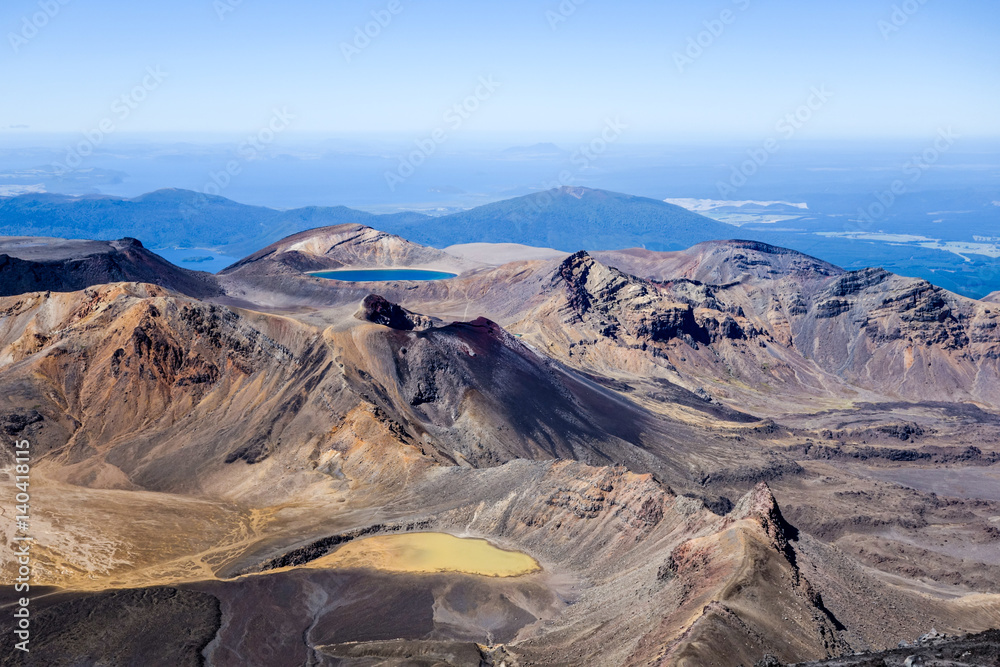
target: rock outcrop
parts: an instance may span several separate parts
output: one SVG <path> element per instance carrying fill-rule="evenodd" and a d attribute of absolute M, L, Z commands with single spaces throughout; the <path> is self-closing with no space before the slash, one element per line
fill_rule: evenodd
<path fill-rule="evenodd" d="M 430 318 L 410 312 L 378 295 L 372 294 L 365 298 L 357 315 L 360 319 L 385 326 L 394 329 L 407 331 L 417 329 L 425 329 L 430 327 L 432 323 Z"/>

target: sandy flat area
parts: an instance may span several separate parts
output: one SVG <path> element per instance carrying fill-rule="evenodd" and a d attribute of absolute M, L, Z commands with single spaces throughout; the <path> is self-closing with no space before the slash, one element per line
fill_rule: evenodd
<path fill-rule="evenodd" d="M 567 257 L 569 253 L 549 248 L 541 248 L 519 244 L 509 243 L 472 243 L 449 246 L 443 250 L 447 253 L 457 257 L 490 265 L 498 266 L 510 262 L 536 260 L 559 259 Z"/>

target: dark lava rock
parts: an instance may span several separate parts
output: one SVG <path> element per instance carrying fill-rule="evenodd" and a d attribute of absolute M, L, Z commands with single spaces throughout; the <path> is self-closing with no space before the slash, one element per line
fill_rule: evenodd
<path fill-rule="evenodd" d="M 361 309 L 358 315 L 359 319 L 367 321 L 394 329 L 407 331 L 424 328 L 428 325 L 427 318 L 410 312 L 396 304 L 388 301 L 382 296 L 371 294 L 364 299 Z"/>
<path fill-rule="evenodd" d="M 92 595 L 75 595 L 59 596 L 59 601 L 46 605 L 46 598 L 33 600 L 32 631 L 28 654 L 14 648 L 18 638 L 8 631 L 0 637 L 0 652 L 4 664 L 49 667 L 56 665 L 88 665 L 117 666 L 147 665 L 196 666 L 204 664 L 201 653 L 217 633 L 221 623 L 220 601 L 210 594 L 167 587 L 110 591 Z"/>
<path fill-rule="evenodd" d="M 32 409 L 32 410 L 12 412 L 4 415 L 0 415 L 0 427 L 7 435 L 14 436 L 21 434 L 28 426 L 37 423 L 42 422 L 44 418 L 40 413 Z"/>
<path fill-rule="evenodd" d="M 907 667 L 919 665 L 934 665 L 942 667 L 995 667 L 1000 664 L 1000 630 L 990 630 L 982 633 L 960 637 L 947 637 L 937 634 L 928 634 L 923 636 L 913 645 L 887 651 L 853 655 L 816 662 L 801 663 L 798 667 Z M 781 667 L 780 663 L 775 663 L 776 667 Z"/>

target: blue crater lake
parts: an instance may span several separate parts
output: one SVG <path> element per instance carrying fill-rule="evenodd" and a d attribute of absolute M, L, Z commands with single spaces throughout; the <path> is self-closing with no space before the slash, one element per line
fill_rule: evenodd
<path fill-rule="evenodd" d="M 372 269 L 368 270 L 336 270 L 311 273 L 315 276 L 327 279 L 349 282 L 411 281 L 428 281 L 454 278 L 458 274 L 436 271 L 409 269 Z"/>

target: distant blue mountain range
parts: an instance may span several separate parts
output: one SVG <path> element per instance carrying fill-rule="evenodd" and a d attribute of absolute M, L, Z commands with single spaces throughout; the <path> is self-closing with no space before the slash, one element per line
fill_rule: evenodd
<path fill-rule="evenodd" d="M 227 255 L 242 257 L 294 233 L 318 227 L 349 223 L 362 224 L 437 248 L 471 242 L 519 243 L 573 252 L 643 247 L 652 250 L 681 250 L 703 241 L 743 238 L 795 249 L 852 270 L 877 265 L 899 274 L 922 277 L 945 288 L 978 298 L 1000 288 L 1000 260 L 979 256 L 965 260 L 943 250 L 880 242 L 819 236 L 815 234 L 737 228 L 659 200 L 587 188 L 564 187 L 485 205 L 450 215 L 434 217 L 412 212 L 379 215 L 343 207 L 308 207 L 283 211 L 259 206 L 244 205 L 225 198 L 176 189 L 160 190 L 131 199 L 108 196 L 71 196 L 42 193 L 0 198 L 0 236 L 46 236 L 108 240 L 134 236 L 150 248 L 210 248 Z"/>
<path fill-rule="evenodd" d="M 0 199 L 0 235 L 26 235 L 109 240 L 128 236 L 138 238 L 148 247 L 211 247 L 227 254 L 246 255 L 291 234 L 313 228 L 346 223 L 364 224 L 421 243 L 438 247 L 471 242 L 512 242 L 551 247 L 570 252 L 582 249 L 595 250 L 639 246 L 661 250 L 686 248 L 700 241 L 730 237 L 735 228 L 658 200 L 583 188 L 562 188 L 490 204 L 452 215 L 432 217 L 417 213 L 373 214 L 344 207 L 309 207 L 284 211 L 242 204 L 220 197 L 183 190 L 161 190 L 132 199 L 103 196 L 76 197 L 52 194 L 28 194 Z"/>

